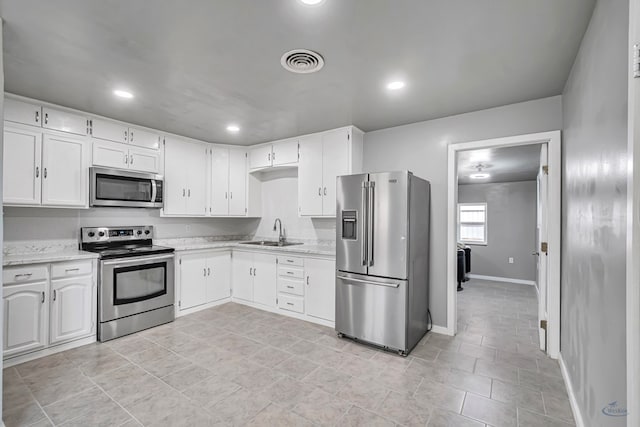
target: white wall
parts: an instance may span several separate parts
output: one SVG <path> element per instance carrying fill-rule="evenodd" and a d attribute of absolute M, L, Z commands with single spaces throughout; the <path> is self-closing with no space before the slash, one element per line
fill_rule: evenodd
<path fill-rule="evenodd" d="M 628 43 L 629 0 L 598 0 L 590 22 L 563 93 L 563 172 L 561 313 L 561 353 L 586 426 L 626 426 L 626 417 L 608 417 L 601 411 L 612 402 L 617 402 L 619 408 L 626 408 L 626 274 L 626 195 L 628 171 L 627 167 Z"/>
<path fill-rule="evenodd" d="M 439 119 L 371 132 L 365 135 L 364 162 L 364 171 L 401 170 L 411 170 L 415 175 L 431 181 L 431 215 L 430 306 L 434 325 L 447 327 L 446 263 L 447 195 L 447 147 L 450 143 L 485 139 L 561 129 L 562 123 L 561 96 L 552 97 Z"/>
<path fill-rule="evenodd" d="M 4 117 L 3 111 L 4 103 L 4 75 L 2 45 L 3 47 L 3 22 L 0 17 L 0 117 Z M 2 203 L 2 190 L 3 147 L 3 121 L 0 121 L 0 206 Z M 3 332 L 4 330 L 3 321 L 4 317 L 3 310 L 4 304 L 0 304 L 0 342 L 4 342 Z M 0 396 L 3 396 L 3 364 L 1 359 L 0 362 Z M 3 243 L 3 219 L 0 213 L 0 247 Z M 0 297 L 3 297 L 3 292 L 1 280 L 0 281 Z M 3 414 L 2 399 L 0 399 L 0 414 Z M 2 269 L 2 253 L 0 250 L 0 269 Z"/>

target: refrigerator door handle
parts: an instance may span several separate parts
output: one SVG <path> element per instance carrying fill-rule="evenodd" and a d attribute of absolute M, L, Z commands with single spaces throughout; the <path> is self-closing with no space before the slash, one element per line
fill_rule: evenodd
<path fill-rule="evenodd" d="M 368 252 L 367 257 L 369 266 L 374 266 L 374 223 L 375 219 L 374 215 L 375 181 L 369 182 L 368 207 L 367 211 L 368 215 L 368 233 L 367 242 Z"/>
<path fill-rule="evenodd" d="M 367 194 L 368 182 L 364 181 L 366 182 L 362 182 L 362 196 L 361 219 L 362 227 L 361 242 L 362 265 L 366 267 L 368 263 L 367 258 L 367 251 L 368 253 L 367 244 L 368 229 L 367 222 Z"/>
<path fill-rule="evenodd" d="M 373 285 L 385 286 L 387 287 L 398 288 L 400 285 L 400 283 L 394 282 L 376 282 L 353 278 L 345 276 L 339 275 L 336 277 L 347 282 L 352 282 Z"/>

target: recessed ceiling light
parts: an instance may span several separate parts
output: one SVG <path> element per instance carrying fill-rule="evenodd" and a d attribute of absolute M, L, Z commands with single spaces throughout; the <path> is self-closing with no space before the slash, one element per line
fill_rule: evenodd
<path fill-rule="evenodd" d="M 113 91 L 114 95 L 115 95 L 122 98 L 129 99 L 133 98 L 133 94 L 127 91 L 117 89 Z"/>
<path fill-rule="evenodd" d="M 323 2 L 325 1 L 323 0 L 298 0 L 301 2 L 306 5 L 318 5 Z"/>
<path fill-rule="evenodd" d="M 240 129 L 239 126 L 235 125 L 228 125 L 226 129 L 227 129 L 227 131 L 235 133 L 235 132 L 239 132 Z"/>
<path fill-rule="evenodd" d="M 395 81 L 387 84 L 387 89 L 392 90 L 397 90 L 401 89 L 405 87 L 405 83 L 402 81 Z"/>
<path fill-rule="evenodd" d="M 472 179 L 482 179 L 489 178 L 490 176 L 490 174 L 486 173 L 474 173 L 476 174 L 471 174 L 469 177 Z"/>

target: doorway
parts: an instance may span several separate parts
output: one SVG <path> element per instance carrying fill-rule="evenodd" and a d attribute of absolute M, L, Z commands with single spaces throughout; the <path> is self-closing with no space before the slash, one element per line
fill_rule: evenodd
<path fill-rule="evenodd" d="M 560 180 L 561 174 L 560 151 L 560 131 L 549 132 L 453 144 L 449 145 L 448 208 L 448 229 L 447 286 L 448 304 L 447 311 L 448 323 L 447 332 L 451 335 L 458 334 L 458 308 L 457 304 L 458 274 L 458 224 L 459 220 L 458 179 L 458 155 L 473 150 L 493 150 L 501 148 L 514 147 L 514 152 L 523 149 L 527 146 L 534 146 L 540 158 L 539 167 L 534 176 L 536 181 L 535 190 L 536 204 L 542 209 L 537 209 L 535 234 L 536 270 L 541 272 L 540 277 L 536 274 L 535 281 L 538 287 L 538 324 L 540 328 L 539 338 L 540 348 L 546 351 L 550 357 L 557 358 L 559 354 L 560 302 L 560 225 L 561 217 Z M 477 229 L 470 234 L 471 238 L 486 239 L 479 230 L 482 228 L 476 224 Z M 467 208 L 481 210 L 482 206 L 476 204 Z M 521 283 L 534 282 L 534 280 L 522 280 Z M 479 171 L 478 176 L 487 175 Z"/>

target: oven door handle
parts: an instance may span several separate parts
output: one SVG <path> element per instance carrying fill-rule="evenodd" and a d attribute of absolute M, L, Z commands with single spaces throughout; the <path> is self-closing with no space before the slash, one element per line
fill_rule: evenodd
<path fill-rule="evenodd" d="M 103 266 L 110 266 L 115 265 L 117 268 L 123 265 L 127 265 L 136 264 L 141 265 L 154 263 L 159 261 L 173 259 L 175 254 L 171 253 L 170 254 L 157 256 L 139 257 L 133 257 L 122 259 L 117 259 L 102 261 Z"/>
<path fill-rule="evenodd" d="M 155 179 L 151 179 L 152 192 L 151 197 L 151 202 L 155 202 L 156 201 L 157 193 L 157 183 Z"/>

